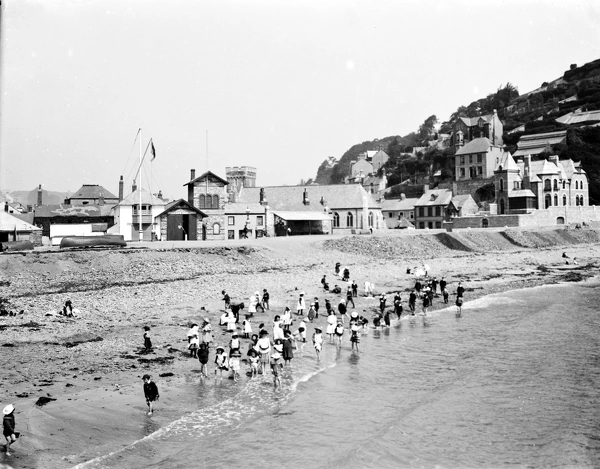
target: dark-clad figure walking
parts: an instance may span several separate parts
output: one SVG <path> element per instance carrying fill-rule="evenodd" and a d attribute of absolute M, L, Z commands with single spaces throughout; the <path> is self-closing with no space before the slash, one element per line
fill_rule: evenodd
<path fill-rule="evenodd" d="M 159 392 L 157 387 L 155 383 L 151 379 L 150 375 L 146 374 L 143 376 L 144 386 L 143 384 L 144 393 L 149 410 L 148 415 L 153 415 L 153 402 L 159 400 Z"/>

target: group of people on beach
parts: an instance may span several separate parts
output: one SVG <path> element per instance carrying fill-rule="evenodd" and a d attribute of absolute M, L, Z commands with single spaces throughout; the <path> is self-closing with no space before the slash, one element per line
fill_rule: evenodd
<path fill-rule="evenodd" d="M 242 364 L 246 364 L 246 375 L 252 378 L 260 376 L 265 378 L 270 369 L 274 387 L 281 386 L 281 374 L 284 369 L 290 369 L 295 350 L 304 351 L 307 341 L 308 325 L 319 321 L 320 303 L 317 295 L 310 301 L 304 291 L 299 291 L 293 310 L 286 305 L 282 312 L 273 315 L 270 333 L 262 319 L 258 323 L 258 331 L 253 330 L 255 314 L 270 312 L 270 294 L 266 288 L 248 295 L 248 312 L 243 314 L 246 302 L 233 302 L 227 291 L 222 290 L 223 310 L 218 322 L 225 336 L 229 338 L 227 345 L 216 345 L 212 327 L 209 319 L 204 317 L 201 325 L 192 323 L 187 333 L 188 350 L 191 357 L 199 360 L 201 378 L 209 378 L 208 367 L 210 351 L 214 347 L 214 380 L 222 380 L 224 375 L 237 382 L 241 378 Z M 353 352 L 360 352 L 359 346 L 361 335 L 368 331 L 370 320 L 374 328 L 390 327 L 392 313 L 400 319 L 404 311 L 400 292 L 395 292 L 392 304 L 388 306 L 386 292 L 379 295 L 379 307 L 374 311 L 371 319 L 366 318 L 366 308 L 361 316 L 356 310 L 356 301 L 358 297 L 358 282 L 351 280 L 349 268 L 336 263 L 334 273 L 340 284 L 346 283 L 344 290 L 337 284 L 330 290 L 326 273 L 321 279 L 321 286 L 326 295 L 342 295 L 334 308 L 331 298 L 324 299 L 325 313 L 320 316 L 325 319 L 325 333 L 327 340 L 323 338 L 323 327 L 315 323 L 310 340 L 315 351 L 316 360 L 320 360 L 325 341 L 341 349 L 347 335 Z M 415 267 L 416 280 L 407 300 L 410 315 L 416 315 L 416 301 L 422 301 L 422 313 L 426 314 L 436 297 L 441 295 L 446 305 L 449 298 L 446 279 L 442 277 L 440 281 Z M 144 375 L 144 391 L 151 416 L 153 402 L 158 399 L 158 390 L 149 375 Z M 459 282 L 456 292 L 457 312 L 461 310 L 465 288 Z M 374 298 L 374 284 L 365 280 L 364 297 Z M 152 348 L 148 326 L 144 333 L 144 345 L 147 350 Z M 242 346 L 242 340 L 247 341 L 247 348 Z"/>

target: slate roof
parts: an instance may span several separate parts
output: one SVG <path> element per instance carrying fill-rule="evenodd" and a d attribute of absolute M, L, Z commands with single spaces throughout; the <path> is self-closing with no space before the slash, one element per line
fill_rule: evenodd
<path fill-rule="evenodd" d="M 183 186 L 189 185 L 199 181 L 206 177 L 207 175 L 217 179 L 225 185 L 229 185 L 228 181 L 220 177 L 211 171 L 206 171 L 206 172 L 185 184 Z"/>
<path fill-rule="evenodd" d="M 557 122 L 569 125 L 581 123 L 591 121 L 600 121 L 600 110 L 596 110 L 594 111 L 585 112 L 577 113 L 570 113 L 555 119 Z"/>
<path fill-rule="evenodd" d="M 517 144 L 518 149 L 513 156 L 535 155 L 544 152 L 550 146 L 562 143 L 566 140 L 567 130 L 562 131 L 550 132 L 547 133 L 522 136 Z"/>
<path fill-rule="evenodd" d="M 142 204 L 156 206 L 161 206 L 167 205 L 165 201 L 153 195 L 147 190 L 138 188 L 133 192 L 123 199 L 122 201 L 117 204 L 120 206 L 129 206 L 138 205 L 140 202 L 140 189 L 142 194 Z"/>
<path fill-rule="evenodd" d="M 413 210 L 415 205 L 419 198 L 406 198 L 404 199 L 386 199 L 381 203 L 381 207 L 382 211 L 408 211 Z"/>
<path fill-rule="evenodd" d="M 204 218 L 208 216 L 208 215 L 192 205 L 184 199 L 180 199 L 178 200 L 169 202 L 165 205 L 165 209 L 156 217 L 158 217 L 165 213 L 167 213 L 172 210 L 180 206 L 194 211 L 199 214 Z"/>
<path fill-rule="evenodd" d="M 501 165 L 502 170 L 521 170 L 509 152 L 503 152 L 496 166 L 495 171 L 498 171 Z"/>
<path fill-rule="evenodd" d="M 472 140 L 458 150 L 455 154 L 456 155 L 479 153 L 487 152 L 492 145 L 491 141 L 485 137 L 481 137 Z"/>
<path fill-rule="evenodd" d="M 276 211 L 313 211 L 313 206 L 320 210 L 324 208 L 320 203 L 321 197 L 324 197 L 325 205 L 332 210 L 358 208 L 363 209 L 363 198 L 366 198 L 368 208 L 380 208 L 371 195 L 359 184 L 340 184 L 336 185 L 281 186 L 268 186 L 264 187 L 266 199 L 271 210 Z M 242 188 L 239 195 L 238 204 L 256 203 L 260 201 L 260 187 Z M 306 188 L 310 202 L 309 206 L 303 205 L 303 193 Z"/>
<path fill-rule="evenodd" d="M 274 211 L 273 213 L 283 219 L 287 221 L 293 220 L 294 221 L 307 221 L 326 220 L 330 220 L 333 218 L 328 214 L 323 212 L 315 211 Z"/>
<path fill-rule="evenodd" d="M 488 114 L 490 115 L 486 115 L 474 117 L 468 118 L 470 117 L 460 117 L 460 118 L 466 125 L 470 127 L 477 126 L 480 119 L 484 120 L 484 122 L 490 122 L 493 116 L 493 114 Z"/>
<path fill-rule="evenodd" d="M 456 208 L 459 209 L 472 197 L 469 193 L 465 195 L 460 195 L 454 196 L 451 200 L 451 201 Z"/>
<path fill-rule="evenodd" d="M 40 231 L 41 229 L 16 217 L 11 214 L 4 212 L 0 212 L 0 231 L 5 232 L 13 232 L 16 226 L 17 232 L 25 232 Z"/>
<path fill-rule="evenodd" d="M 514 190 L 510 192 L 509 197 L 509 198 L 522 197 L 530 197 L 535 198 L 536 196 L 531 190 L 527 189 L 520 189 L 518 190 Z"/>
<path fill-rule="evenodd" d="M 452 192 L 447 189 L 428 190 L 424 195 L 420 197 L 414 205 L 415 207 L 420 206 L 440 206 L 438 205 L 446 206 L 451 202 L 452 198 Z"/>
<path fill-rule="evenodd" d="M 112 207 L 108 205 L 79 205 L 62 204 L 58 205 L 43 205 L 35 208 L 34 219 L 45 218 L 50 218 L 63 216 L 87 218 L 109 216 L 111 215 Z"/>
<path fill-rule="evenodd" d="M 88 184 L 84 184 L 83 186 L 68 198 L 71 199 L 94 199 L 99 198 L 102 193 L 104 198 L 111 198 L 118 199 L 118 197 L 113 194 L 102 186 L 98 185 Z"/>

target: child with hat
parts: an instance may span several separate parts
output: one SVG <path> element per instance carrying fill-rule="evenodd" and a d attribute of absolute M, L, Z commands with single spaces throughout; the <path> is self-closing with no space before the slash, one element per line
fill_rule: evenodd
<path fill-rule="evenodd" d="M 317 327 L 315 327 L 314 332 L 312 338 L 313 344 L 316 351 L 317 359 L 319 362 L 320 358 L 320 353 L 322 349 L 323 340 L 322 337 L 322 332 L 321 328 Z"/>
<path fill-rule="evenodd" d="M 225 355 L 225 351 L 223 347 L 219 346 L 216 350 L 215 362 L 216 366 L 215 371 L 215 382 L 217 378 L 217 372 L 219 372 L 222 381 L 223 375 L 223 371 L 228 371 L 229 369 L 227 362 L 227 356 Z"/>
<path fill-rule="evenodd" d="M 3 434 L 7 442 L 6 447 L 6 455 L 10 456 L 11 454 L 9 450 L 11 444 L 15 442 L 18 437 L 18 433 L 15 432 L 15 421 L 14 412 L 15 408 L 12 404 L 8 404 L 10 405 L 5 406 L 3 410 L 4 417 L 3 418 Z"/>
<path fill-rule="evenodd" d="M 153 415 L 153 402 L 159 400 L 159 392 L 157 387 L 155 383 L 151 379 L 151 375 L 145 374 L 142 378 L 144 382 L 143 387 L 147 405 L 149 409 L 148 415 Z"/>
<path fill-rule="evenodd" d="M 235 349 L 231 349 L 230 354 L 229 366 L 231 369 L 233 376 L 235 382 L 239 381 L 240 377 L 240 360 L 241 354 L 239 348 Z"/>

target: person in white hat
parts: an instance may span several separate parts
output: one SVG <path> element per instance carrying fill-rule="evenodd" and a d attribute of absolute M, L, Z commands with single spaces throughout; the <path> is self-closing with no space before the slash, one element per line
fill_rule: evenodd
<path fill-rule="evenodd" d="M 3 420 L 3 434 L 7 442 L 6 447 L 6 455 L 9 456 L 11 455 L 10 451 L 10 445 L 15 442 L 17 438 L 17 434 L 15 432 L 15 423 L 14 412 L 15 408 L 12 404 L 8 404 L 10 405 L 5 406 L 3 410 L 4 417 Z"/>

